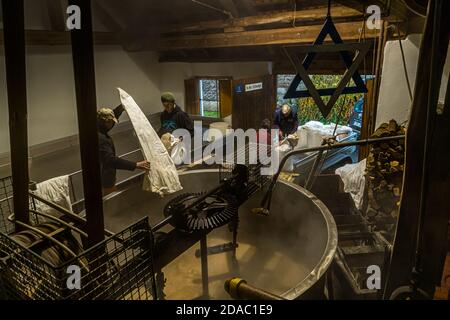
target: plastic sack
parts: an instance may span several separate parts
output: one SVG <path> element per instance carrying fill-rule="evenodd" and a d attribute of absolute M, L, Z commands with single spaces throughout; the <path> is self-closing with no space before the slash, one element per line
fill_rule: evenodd
<path fill-rule="evenodd" d="M 350 194 L 353 199 L 355 204 L 358 209 L 362 209 L 363 204 L 363 200 L 366 182 L 366 158 L 358 163 L 354 164 L 348 164 L 340 168 L 336 169 L 335 173 L 340 176 L 344 184 L 344 191 Z"/>
<path fill-rule="evenodd" d="M 71 202 L 69 192 L 69 178 L 66 174 L 65 176 L 56 177 L 42 182 L 36 185 L 36 190 L 32 192 L 37 195 L 70 211 L 72 211 Z M 36 201 L 36 210 L 40 212 L 54 215 L 55 214 L 59 214 L 59 212 L 44 204 L 39 201 Z"/>

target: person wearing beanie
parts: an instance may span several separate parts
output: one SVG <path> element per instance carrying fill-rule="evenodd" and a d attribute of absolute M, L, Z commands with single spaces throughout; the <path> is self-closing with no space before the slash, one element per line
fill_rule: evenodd
<path fill-rule="evenodd" d="M 116 169 L 134 171 L 135 169 L 139 169 L 148 171 L 150 167 L 149 161 L 133 162 L 117 157 L 113 140 L 108 133 L 118 122 L 118 119 L 124 111 L 124 107 L 120 105 L 113 110 L 109 108 L 102 108 L 97 111 L 98 132 L 99 142 L 99 153 L 101 168 L 101 178 L 103 190 L 103 194 L 105 195 L 115 191 L 116 175 Z"/>
<path fill-rule="evenodd" d="M 190 118 L 188 114 L 185 112 L 176 104 L 174 95 L 169 92 L 164 92 L 161 96 L 161 101 L 165 110 L 161 114 L 161 127 L 159 131 L 159 135 L 160 137 L 166 133 L 172 133 L 174 130 L 182 128 L 188 130 L 192 136 L 194 133 L 194 127 L 193 122 Z"/>

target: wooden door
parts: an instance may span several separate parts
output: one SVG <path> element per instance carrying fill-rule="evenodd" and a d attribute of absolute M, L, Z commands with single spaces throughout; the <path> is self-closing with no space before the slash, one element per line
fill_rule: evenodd
<path fill-rule="evenodd" d="M 272 120 L 276 106 L 275 91 L 275 83 L 273 75 L 266 75 L 259 77 L 236 80 L 233 81 L 233 93 L 232 120 L 233 128 L 236 129 L 240 128 L 246 130 L 250 128 L 259 129 L 263 119 L 267 118 Z"/>
<path fill-rule="evenodd" d="M 199 115 L 200 113 L 200 105 L 199 88 L 198 83 L 199 83 L 198 79 L 194 78 L 190 79 L 185 80 L 185 110 L 188 114 L 195 115 Z"/>
<path fill-rule="evenodd" d="M 219 85 L 220 113 L 220 118 L 224 118 L 232 114 L 232 81 L 231 79 L 222 79 L 220 80 L 219 81 Z"/>

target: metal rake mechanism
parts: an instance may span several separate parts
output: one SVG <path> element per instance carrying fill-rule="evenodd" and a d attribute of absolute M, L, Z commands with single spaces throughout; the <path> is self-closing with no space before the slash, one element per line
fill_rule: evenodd
<path fill-rule="evenodd" d="M 222 226 L 230 222 L 238 214 L 238 207 L 236 199 L 230 195 L 224 194 L 213 194 L 209 195 L 206 192 L 202 193 L 189 193 L 183 194 L 175 198 L 168 203 L 164 210 L 165 217 L 172 216 L 171 225 L 182 231 L 190 233 L 198 231 L 209 231 Z"/>

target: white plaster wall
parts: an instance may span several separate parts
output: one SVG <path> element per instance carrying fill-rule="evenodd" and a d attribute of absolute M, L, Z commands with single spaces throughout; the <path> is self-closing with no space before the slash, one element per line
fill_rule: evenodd
<path fill-rule="evenodd" d="M 398 41 L 388 41 L 385 48 L 379 99 L 378 106 L 376 126 L 393 119 L 400 123 L 408 120 L 411 108 L 411 103 L 407 87 L 399 44 Z M 421 34 L 412 34 L 402 41 L 409 78 L 413 93 L 416 80 L 416 75 L 418 63 Z M 445 90 L 448 81 L 450 68 L 450 46 L 449 48 L 441 85 L 440 98 L 440 102 L 443 103 L 445 95 Z"/>
<path fill-rule="evenodd" d="M 71 52 L 70 47 L 60 46 L 52 47 L 29 47 L 27 51 L 27 90 L 28 112 L 28 133 L 30 146 L 73 135 L 78 134 L 78 127 L 76 111 L 75 90 Z M 95 58 L 97 101 L 98 107 L 109 106 L 114 107 L 120 103 L 115 87 L 120 87 L 129 92 L 147 114 L 158 112 L 160 108 L 159 98 L 160 94 L 159 85 L 160 80 L 157 59 L 156 55 L 151 53 L 127 53 L 119 47 L 110 46 L 95 48 Z M 9 144 L 6 81 L 3 48 L 0 53 L 0 154 L 9 151 Z M 126 114 L 121 121 L 127 121 Z"/>
<path fill-rule="evenodd" d="M 117 92 L 115 88 L 120 87 L 130 93 L 146 114 L 151 114 L 161 111 L 160 95 L 161 91 L 173 91 L 180 105 L 184 108 L 184 80 L 193 76 L 231 76 L 236 79 L 267 74 L 267 63 L 203 63 L 199 64 L 179 63 L 158 63 L 156 54 L 151 52 L 128 53 L 118 46 L 96 46 L 95 51 L 96 89 L 98 107 L 114 107 L 120 103 Z M 78 129 L 71 50 L 69 46 L 48 46 L 46 47 L 28 47 L 26 56 L 27 68 L 28 131 L 30 146 L 78 134 Z M 7 106 L 6 79 L 3 48 L 0 48 L 0 154 L 4 153 L 9 151 L 9 134 Z M 125 114 L 120 121 L 129 121 Z"/>

